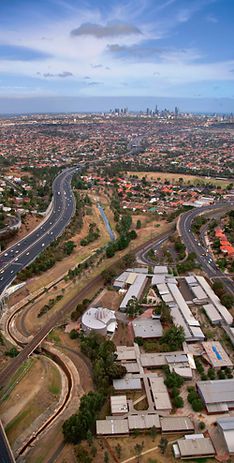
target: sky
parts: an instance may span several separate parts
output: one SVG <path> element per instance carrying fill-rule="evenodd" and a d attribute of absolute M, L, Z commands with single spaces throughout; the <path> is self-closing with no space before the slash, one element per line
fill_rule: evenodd
<path fill-rule="evenodd" d="M 145 109 L 145 106 L 159 102 L 162 106 L 178 104 L 182 110 L 234 112 L 234 44 L 233 40 L 234 0 L 17 0 L 0 0 L 0 112 L 74 111 L 74 107 L 84 112 L 87 103 L 89 111 L 106 110 L 113 105 L 129 103 L 131 109 Z"/>

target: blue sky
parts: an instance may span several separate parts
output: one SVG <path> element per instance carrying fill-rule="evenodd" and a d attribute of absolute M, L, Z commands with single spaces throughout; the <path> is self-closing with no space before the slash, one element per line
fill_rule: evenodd
<path fill-rule="evenodd" d="M 234 0 L 39 0 L 0 0 L 0 101 L 4 98 L 8 98 L 12 101 L 31 99 L 36 101 L 43 100 L 47 111 L 46 100 L 54 101 L 66 97 L 97 97 L 118 97 L 161 97 L 181 101 L 208 98 L 213 101 L 227 101 L 228 111 L 234 100 L 234 49 L 233 42 Z"/>

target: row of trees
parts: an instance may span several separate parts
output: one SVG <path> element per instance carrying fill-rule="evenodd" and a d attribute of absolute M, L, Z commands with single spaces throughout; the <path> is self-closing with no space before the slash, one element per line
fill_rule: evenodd
<path fill-rule="evenodd" d="M 54 307 L 55 304 L 60 301 L 63 297 L 63 295 L 61 294 L 59 295 L 57 295 L 56 298 L 53 298 L 49 299 L 48 303 L 43 306 L 40 310 L 37 316 L 39 318 L 41 317 Z"/>
<path fill-rule="evenodd" d="M 96 387 L 96 392 L 91 392 L 83 396 L 81 400 L 78 412 L 65 421 L 63 425 L 63 432 L 65 440 L 68 442 L 76 443 L 87 438 L 88 433 L 93 433 L 95 430 L 95 422 L 98 414 L 107 396 L 109 395 L 110 389 L 113 379 L 122 378 L 126 373 L 126 369 L 120 364 L 116 362 L 115 346 L 113 342 L 109 340 L 105 340 L 102 336 L 92 332 L 89 336 L 81 338 L 81 350 L 90 360 L 92 364 L 93 379 Z"/>
<path fill-rule="evenodd" d="M 182 397 L 180 395 L 180 389 L 181 387 L 184 383 L 184 378 L 183 378 L 174 372 L 170 372 L 169 367 L 165 365 L 164 370 L 166 377 L 164 382 L 168 389 L 171 397 L 172 403 L 175 408 L 181 408 L 184 406 L 184 402 Z"/>

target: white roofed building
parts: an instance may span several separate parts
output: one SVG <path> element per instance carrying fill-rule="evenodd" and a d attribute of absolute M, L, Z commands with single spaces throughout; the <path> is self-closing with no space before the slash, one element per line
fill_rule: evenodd
<path fill-rule="evenodd" d="M 114 311 L 105 308 L 100 307 L 96 308 L 90 308 L 83 314 L 82 319 L 82 328 L 84 332 L 88 334 L 93 331 L 100 334 L 104 336 L 108 334 L 114 333 L 117 326 L 116 316 Z"/>

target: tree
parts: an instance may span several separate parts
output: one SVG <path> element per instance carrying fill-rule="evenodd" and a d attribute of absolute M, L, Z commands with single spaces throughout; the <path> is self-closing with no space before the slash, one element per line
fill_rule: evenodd
<path fill-rule="evenodd" d="M 200 430 L 204 430 L 206 428 L 206 424 L 202 421 L 200 421 L 199 424 L 199 428 Z"/>
<path fill-rule="evenodd" d="M 168 440 L 165 438 L 163 436 L 160 440 L 159 445 L 160 451 L 163 455 L 165 452 L 168 444 Z"/>
<path fill-rule="evenodd" d="M 201 400 L 202 399 L 195 399 L 192 403 L 192 407 L 195 412 L 199 412 L 203 410 L 203 404 Z"/>
<path fill-rule="evenodd" d="M 118 443 L 115 448 L 115 451 L 117 455 L 118 459 L 120 459 L 122 454 L 122 448 L 120 444 Z"/>
<path fill-rule="evenodd" d="M 183 408 L 184 404 L 184 402 L 182 397 L 178 395 L 179 396 L 177 396 L 173 399 L 173 403 L 176 408 Z"/>
<path fill-rule="evenodd" d="M 127 302 L 126 312 L 129 317 L 135 317 L 139 312 L 140 314 L 141 308 L 139 302 L 135 296 L 134 296 Z"/>
<path fill-rule="evenodd" d="M 124 365 L 120 364 L 121 363 L 114 362 L 108 369 L 108 374 L 111 379 L 120 379 L 124 376 L 126 375 L 127 371 Z"/>
<path fill-rule="evenodd" d="M 72 329 L 70 333 L 69 334 L 70 339 L 77 339 L 79 336 L 79 334 L 77 330 L 76 329 Z"/>
<path fill-rule="evenodd" d="M 208 371 L 208 375 L 209 379 L 214 380 L 216 378 L 216 374 L 214 369 L 213 368 L 209 368 Z"/>
<path fill-rule="evenodd" d="M 171 389 L 178 388 L 179 388 L 183 385 L 184 381 L 184 378 L 177 374 L 178 373 L 167 371 L 166 374 L 166 378 L 164 382 L 167 387 Z"/>
<path fill-rule="evenodd" d="M 136 454 L 137 458 L 138 463 L 140 461 L 140 457 L 142 453 L 144 446 L 144 442 L 140 443 L 142 444 L 137 444 L 134 446 L 134 450 Z"/>
<path fill-rule="evenodd" d="M 155 440 L 155 438 L 157 435 L 157 430 L 155 426 L 151 426 L 153 427 L 150 429 L 150 434 L 153 440 Z"/>
<path fill-rule="evenodd" d="M 116 272 L 114 270 L 110 269 L 106 270 L 105 269 L 102 273 L 102 276 L 104 280 L 105 285 L 106 284 L 110 284 L 115 276 L 116 276 Z"/>
<path fill-rule="evenodd" d="M 131 230 L 128 235 L 130 240 L 133 240 L 137 238 L 137 234 L 135 230 Z"/>
<path fill-rule="evenodd" d="M 141 222 L 140 218 L 139 220 L 138 218 L 136 225 L 136 229 L 140 229 L 142 225 Z"/>
<path fill-rule="evenodd" d="M 73 251 L 73 250 L 76 246 L 74 242 L 72 241 L 68 241 L 64 243 L 64 248 L 65 254 L 70 255 Z"/>
<path fill-rule="evenodd" d="M 164 335 L 160 340 L 160 344 L 168 344 L 169 348 L 173 351 L 178 350 L 181 346 L 182 344 L 185 340 L 185 336 L 183 327 L 175 325 L 168 329 Z"/>
<path fill-rule="evenodd" d="M 75 447 L 75 454 L 77 463 L 90 463 L 92 462 L 92 458 L 90 456 L 88 452 L 82 445 L 79 445 Z"/>
<path fill-rule="evenodd" d="M 109 455 L 107 451 L 105 451 L 104 456 L 104 463 L 109 463 Z"/>
<path fill-rule="evenodd" d="M 106 257 L 109 258 L 113 257 L 115 254 L 115 249 L 113 245 L 114 244 L 109 244 L 107 248 L 106 249 Z"/>
<path fill-rule="evenodd" d="M 16 347 L 13 347 L 7 351 L 5 351 L 5 355 L 13 358 L 17 356 L 18 356 L 19 352 Z"/>
<path fill-rule="evenodd" d="M 230 294 L 223 294 L 220 299 L 222 304 L 228 309 L 231 309 L 234 304 L 234 297 Z"/>
<path fill-rule="evenodd" d="M 92 444 L 90 451 L 90 452 L 93 458 L 94 457 L 95 457 L 97 453 L 97 448 L 93 445 Z"/>
<path fill-rule="evenodd" d="M 104 399 L 103 395 L 99 392 L 90 392 L 83 396 L 80 401 L 80 405 L 78 413 L 74 414 L 64 422 L 63 426 L 63 430 L 64 438 L 66 442 L 76 443 L 87 437 L 87 431 L 93 429 L 95 425 L 96 415 L 101 408 L 103 404 Z"/>
<path fill-rule="evenodd" d="M 90 447 L 93 442 L 93 435 L 91 431 L 89 430 L 88 429 L 86 437 L 89 445 Z"/>

